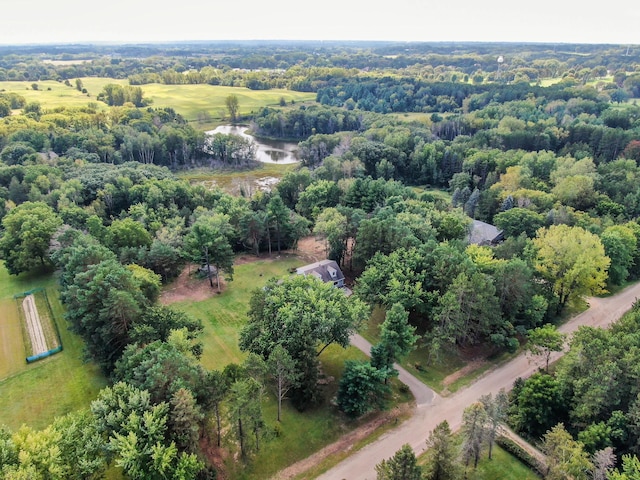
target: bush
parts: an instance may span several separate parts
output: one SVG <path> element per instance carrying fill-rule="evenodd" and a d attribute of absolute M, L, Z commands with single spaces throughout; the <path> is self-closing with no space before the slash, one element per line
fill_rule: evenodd
<path fill-rule="evenodd" d="M 541 465 L 539 461 L 511 439 L 501 435 L 496 438 L 495 443 L 509 453 L 517 458 L 531 469 L 544 476 L 547 470 Z"/>

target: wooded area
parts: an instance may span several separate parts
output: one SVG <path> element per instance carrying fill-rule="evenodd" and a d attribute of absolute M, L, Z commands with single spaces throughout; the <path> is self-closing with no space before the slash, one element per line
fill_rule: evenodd
<path fill-rule="evenodd" d="M 116 465 L 127 478 L 217 478 L 211 451 L 238 450 L 238 462 L 248 462 L 269 438 L 278 436 L 282 402 L 289 399 L 300 412 L 321 408 L 343 411 L 346 422 L 390 405 L 395 365 L 417 348 L 423 365 L 434 364 L 473 346 L 488 356 L 525 349 L 548 360 L 539 373 L 517 383 L 508 398 L 486 398 L 469 407 L 463 429 L 463 461 L 477 464 L 491 422 L 507 421 L 542 446 L 552 460 L 559 445 L 574 448 L 580 465 L 551 464 L 550 478 L 589 478 L 599 458 L 612 479 L 634 478 L 640 436 L 636 366 L 637 309 L 609 331 L 584 328 L 570 340 L 570 352 L 558 366 L 549 366 L 548 353 L 563 348 L 554 328 L 588 296 L 611 292 L 640 278 L 640 52 L 608 45 L 576 45 L 563 52 L 545 45 L 489 44 L 343 45 L 277 42 L 261 45 L 68 46 L 65 51 L 42 46 L 0 47 L 0 81 L 59 82 L 79 91 L 91 76 L 127 80 L 128 85 L 109 84 L 83 107 L 47 107 L 16 92 L 0 92 L 0 256 L 11 275 L 56 271 L 67 322 L 85 342 L 88 359 L 98 364 L 111 381 L 87 411 L 69 413 L 41 431 L 0 429 L 0 470 L 5 478 L 99 478 Z M 273 278 L 251 295 L 244 327 L 237 333 L 245 361 L 212 371 L 201 366 L 203 323 L 180 310 L 158 304 L 159 295 L 189 264 L 199 266 L 212 290 L 233 289 L 234 262 L 239 254 L 278 255 L 314 234 L 349 277 L 353 296 L 310 277 Z M 283 174 L 273 189 L 246 191 L 239 196 L 177 176 L 198 168 L 211 173 L 259 168 L 250 142 L 233 134 L 209 136 L 171 107 L 156 107 L 144 97 L 150 83 L 222 85 L 260 90 L 279 88 L 316 93 L 316 101 L 264 106 L 250 115 L 239 114 L 238 98 L 227 97 L 229 121 L 245 123 L 255 135 L 299 142 L 300 165 Z M 365 324 L 376 306 L 386 313 L 369 360 L 345 362 L 332 406 L 318 382 L 327 345 L 349 345 L 349 336 Z M 477 220 L 497 226 L 505 240 L 473 243 L 468 240 Z M 277 399 L 278 420 L 264 418 L 261 401 L 268 394 Z M 432 434 L 432 445 L 450 451 L 448 424 Z M 408 452 L 399 452 L 397 460 L 379 466 L 379 478 L 400 478 L 390 473 Z M 447 469 L 430 458 L 427 478 L 451 478 L 436 473 Z"/>

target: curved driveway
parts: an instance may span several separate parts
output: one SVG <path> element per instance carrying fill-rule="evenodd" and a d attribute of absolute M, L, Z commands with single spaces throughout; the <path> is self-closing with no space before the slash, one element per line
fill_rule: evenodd
<path fill-rule="evenodd" d="M 409 443 L 418 455 L 424 451 L 429 433 L 443 420 L 447 420 L 453 430 L 457 430 L 461 424 L 463 410 L 481 396 L 489 393 L 495 394 L 502 388 L 510 390 L 515 379 L 528 377 L 538 369 L 538 365 L 531 362 L 522 354 L 512 360 L 488 372 L 469 386 L 446 398 L 441 397 L 417 380 L 402 368 L 398 368 L 401 380 L 407 384 L 416 398 L 416 408 L 412 417 L 397 428 L 385 434 L 376 441 L 360 450 L 318 478 L 324 480 L 376 480 L 375 465 L 382 460 L 390 457 L 405 444 Z M 560 327 L 560 331 L 570 334 L 583 325 L 606 328 L 629 310 L 640 295 L 640 283 L 636 283 L 617 294 L 606 298 L 589 298 L 590 308 L 584 312 L 574 317 Z M 369 354 L 370 344 L 357 335 L 352 338 L 352 344 Z M 558 359 L 563 353 L 552 354 L 551 361 Z"/>

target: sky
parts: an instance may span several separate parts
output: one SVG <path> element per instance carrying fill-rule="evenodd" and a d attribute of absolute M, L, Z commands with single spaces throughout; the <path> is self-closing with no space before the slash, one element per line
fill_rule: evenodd
<path fill-rule="evenodd" d="M 398 41 L 463 41 L 640 44 L 640 8 L 635 0 L 620 0 L 613 2 L 570 0 L 327 0 L 316 1 L 290 0 L 60 0 L 0 0 L 0 44 L 117 42 L 122 43 L 203 40 L 389 40 Z"/>

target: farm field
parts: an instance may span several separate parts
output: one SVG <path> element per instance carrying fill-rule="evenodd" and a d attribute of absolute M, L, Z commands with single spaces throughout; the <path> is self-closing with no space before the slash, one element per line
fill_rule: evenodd
<path fill-rule="evenodd" d="M 281 89 L 263 90 L 252 90 L 242 87 L 234 87 L 203 85 L 178 85 L 149 84 L 141 86 L 145 98 L 152 100 L 151 107 L 170 107 L 190 122 L 198 122 L 203 129 L 209 128 L 223 119 L 226 114 L 225 98 L 233 94 L 239 98 L 239 115 L 247 115 L 265 106 L 278 106 L 282 97 L 289 105 L 291 101 L 298 102 L 315 101 L 316 93 L 299 92 Z M 90 102 L 97 103 L 99 109 L 107 110 L 107 105 L 102 102 L 97 102 L 96 98 L 106 84 L 128 85 L 128 80 L 100 77 L 82 77 L 82 82 L 89 95 L 76 90 L 74 80 L 71 87 L 53 80 L 34 82 L 24 81 L 18 82 L 0 81 L 0 91 L 15 92 L 21 95 L 29 102 L 39 101 L 44 109 L 52 109 L 58 107 L 78 107 L 85 106 Z M 38 89 L 32 90 L 32 83 L 37 83 Z"/>
<path fill-rule="evenodd" d="M 0 264 L 0 357 L 0 423 L 14 430 L 25 424 L 35 428 L 44 428 L 56 417 L 88 406 L 107 381 L 95 365 L 84 361 L 83 356 L 83 343 L 80 338 L 68 331 L 66 323 L 63 318 L 63 310 L 57 295 L 56 279 L 51 274 L 36 276 L 10 276 L 2 264 Z M 31 364 L 25 363 L 25 350 L 14 295 L 37 287 L 46 288 L 53 312 L 58 324 L 64 350 L 56 355 Z"/>

